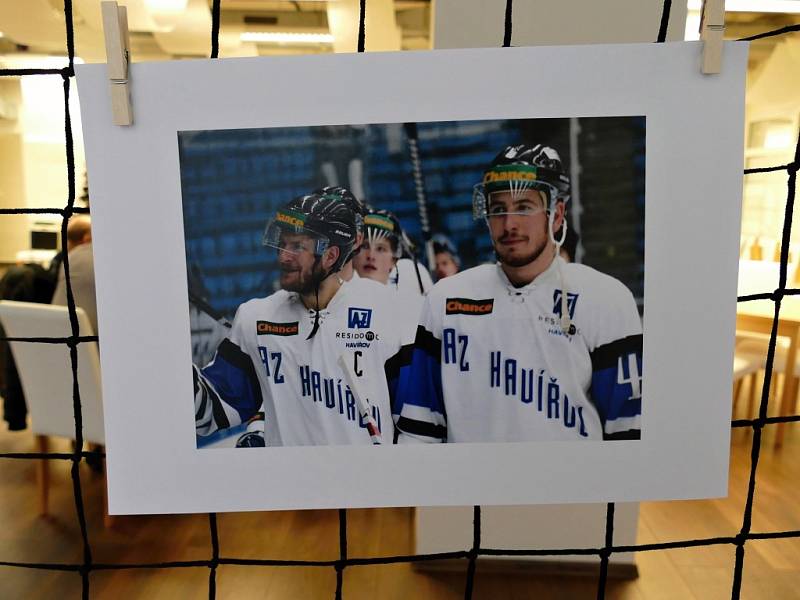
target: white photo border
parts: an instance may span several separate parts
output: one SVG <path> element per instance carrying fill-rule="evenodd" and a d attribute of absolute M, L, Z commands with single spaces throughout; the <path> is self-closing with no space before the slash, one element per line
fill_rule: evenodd
<path fill-rule="evenodd" d="M 743 165 L 744 89 L 748 44 L 726 42 L 721 75 L 700 74 L 701 43 L 570 46 L 181 61 L 131 65 L 133 127 L 113 126 L 105 65 L 76 66 L 91 196 L 111 514 L 182 513 L 308 508 L 451 505 L 502 505 L 715 497 L 727 495 L 733 354 Z M 195 442 L 186 269 L 177 131 L 347 124 L 642 115 L 646 117 L 645 290 L 642 439 L 637 441 L 360 446 L 197 450 Z"/>

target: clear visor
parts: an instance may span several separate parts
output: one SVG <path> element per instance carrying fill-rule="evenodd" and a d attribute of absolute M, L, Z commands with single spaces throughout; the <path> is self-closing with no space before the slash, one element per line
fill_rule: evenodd
<path fill-rule="evenodd" d="M 289 227 L 274 220 L 267 225 L 262 241 L 263 246 L 274 248 L 279 251 L 295 255 L 310 251 L 316 256 L 320 256 L 326 251 L 330 244 L 327 238 L 311 230 L 301 227 Z"/>
<path fill-rule="evenodd" d="M 554 202 L 557 197 L 555 188 L 543 182 L 526 180 L 510 180 L 499 184 L 495 182 L 488 184 L 481 183 L 474 186 L 473 191 L 473 218 L 477 220 L 509 215 L 531 216 L 547 211 Z"/>

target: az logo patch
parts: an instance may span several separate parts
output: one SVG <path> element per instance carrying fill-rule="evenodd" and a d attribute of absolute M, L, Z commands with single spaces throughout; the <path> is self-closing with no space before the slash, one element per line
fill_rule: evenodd
<path fill-rule="evenodd" d="M 350 307 L 348 310 L 348 328 L 353 329 L 353 328 L 360 329 L 366 329 L 370 328 L 371 323 L 372 309 Z"/>
<path fill-rule="evenodd" d="M 579 295 L 567 292 L 567 306 L 570 319 L 574 318 L 576 304 Z M 553 298 L 554 302 L 553 313 L 560 317 L 562 313 L 561 311 L 562 303 L 562 291 L 559 289 L 555 289 Z"/>

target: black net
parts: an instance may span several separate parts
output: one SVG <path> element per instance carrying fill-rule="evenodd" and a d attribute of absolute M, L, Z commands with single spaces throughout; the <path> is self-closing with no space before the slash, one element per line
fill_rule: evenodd
<path fill-rule="evenodd" d="M 79 336 L 78 321 L 69 273 L 66 230 L 69 219 L 76 214 L 88 212 L 85 208 L 75 206 L 75 165 L 69 103 L 71 85 L 74 74 L 74 37 L 72 1 L 64 0 L 68 66 L 61 68 L 0 69 L 0 77 L 24 77 L 42 75 L 60 75 L 63 81 L 64 114 L 68 191 L 66 206 L 62 208 L 22 208 L 0 209 L 0 214 L 53 214 L 62 216 L 62 246 L 68 306 L 72 335 L 66 338 L 0 338 L 6 341 L 68 345 L 73 376 L 73 404 L 75 423 L 75 450 L 69 453 L 2 453 L 0 458 L 9 460 L 30 459 L 71 461 L 71 479 L 75 505 L 82 541 L 82 560 L 76 563 L 0 561 L 0 566 L 43 570 L 76 572 L 82 579 L 82 598 L 90 598 L 90 572 L 107 570 L 201 568 L 209 569 L 208 592 L 211 599 L 216 597 L 216 576 L 219 565 L 333 568 L 336 574 L 335 599 L 344 598 L 343 574 L 346 567 L 460 559 L 465 561 L 465 599 L 473 596 L 477 557 L 596 556 L 600 559 L 597 598 L 605 599 L 610 555 L 616 553 L 641 552 L 731 544 L 736 548 L 731 597 L 740 598 L 746 543 L 750 540 L 762 540 L 800 537 L 800 531 L 752 532 L 751 524 L 758 465 L 764 427 L 800 421 L 800 415 L 767 417 L 782 298 L 800 293 L 800 289 L 787 288 L 787 270 L 797 174 L 800 163 L 800 138 L 791 164 L 744 170 L 745 174 L 785 171 L 788 175 L 787 195 L 781 244 L 779 285 L 776 290 L 739 297 L 738 302 L 769 300 L 774 301 L 774 318 L 767 352 L 764 383 L 757 418 L 732 421 L 733 428 L 751 428 L 753 432 L 748 490 L 740 530 L 731 536 L 691 539 L 662 543 L 615 546 L 613 542 L 615 503 L 607 504 L 604 546 L 598 548 L 518 549 L 486 548 L 481 546 L 481 506 L 473 507 L 473 543 L 469 549 L 430 554 L 369 557 L 352 557 L 348 555 L 347 510 L 339 509 L 339 559 L 333 560 L 249 559 L 221 556 L 216 514 L 209 514 L 211 548 L 208 560 L 107 564 L 94 562 L 86 522 L 81 484 L 78 468 L 82 460 L 103 457 L 102 453 L 83 451 L 83 433 L 77 358 L 77 344 L 99 341 L 97 336 Z M 219 55 L 220 0 L 212 0 L 211 59 Z M 506 0 L 503 47 L 511 47 L 513 0 Z M 360 16 L 358 34 L 358 52 L 365 51 L 366 30 L 365 25 L 366 0 L 360 0 Z M 672 0 L 664 0 L 657 42 L 665 42 Z M 744 38 L 749 41 L 800 31 L 800 23 Z"/>

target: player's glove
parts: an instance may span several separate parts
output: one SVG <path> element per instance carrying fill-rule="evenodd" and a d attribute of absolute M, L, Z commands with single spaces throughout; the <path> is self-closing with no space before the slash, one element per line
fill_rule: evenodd
<path fill-rule="evenodd" d="M 257 431 L 255 432 L 247 432 L 239 437 L 236 443 L 236 448 L 259 447 L 266 447 L 264 432 L 262 431 Z"/>
<path fill-rule="evenodd" d="M 265 425 L 265 418 L 264 413 L 258 413 L 250 419 L 247 427 L 247 431 L 239 437 L 236 443 L 236 448 L 257 447 L 265 447 L 266 443 L 264 427 Z"/>

